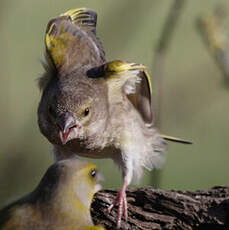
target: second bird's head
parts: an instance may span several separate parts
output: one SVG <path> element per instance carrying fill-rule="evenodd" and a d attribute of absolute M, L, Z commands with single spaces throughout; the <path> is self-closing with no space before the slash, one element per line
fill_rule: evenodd
<path fill-rule="evenodd" d="M 66 145 L 70 142 L 92 139 L 96 136 L 98 132 L 103 132 L 106 126 L 107 114 L 106 89 L 103 84 L 99 84 L 94 79 L 90 79 L 85 76 L 84 77 L 82 72 L 77 72 L 63 78 L 53 77 L 44 88 L 43 93 L 38 110 L 38 121 L 40 129 L 43 135 L 47 137 L 51 143 L 59 145 Z"/>
<path fill-rule="evenodd" d="M 77 204 L 74 208 L 76 209 L 83 206 L 89 211 L 94 194 L 102 188 L 99 182 L 103 180 L 103 176 L 97 171 L 97 167 L 93 164 L 85 161 L 82 161 L 74 157 L 68 159 L 59 161 L 50 166 L 37 188 L 32 194 L 34 194 L 37 201 L 40 200 L 40 202 L 49 202 L 57 207 L 58 207 L 58 212 L 65 210 L 70 204 L 72 208 L 72 205 Z M 75 200 L 78 203 L 74 203 Z M 68 214 L 71 215 L 71 212 Z M 72 210 L 77 211 L 79 210 Z"/>

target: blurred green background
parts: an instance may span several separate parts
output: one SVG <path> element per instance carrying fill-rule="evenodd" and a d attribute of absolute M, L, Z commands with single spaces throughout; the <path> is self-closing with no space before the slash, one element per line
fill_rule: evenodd
<path fill-rule="evenodd" d="M 0 0 L 0 112 L 1 116 L 0 123 L 0 206 L 32 190 L 38 183 L 47 168 L 52 162 L 51 148 L 46 139 L 40 134 L 37 122 L 37 108 L 41 95 L 36 83 L 36 79 L 43 71 L 38 59 L 43 57 L 44 43 L 44 32 L 49 19 L 71 8 L 88 7 L 97 11 L 98 15 L 97 33 L 102 42 L 106 52 L 108 60 L 121 59 L 132 62 L 143 63 L 147 66 L 150 73 L 152 73 L 155 48 L 169 9 L 173 1 L 169 0 L 118 0 L 114 1 L 102 0 L 69 0 L 65 1 L 57 0 L 41 0 L 37 1 L 25 0 Z M 201 1 L 187 1 L 185 5 L 169 47 L 164 70 L 163 91 L 161 109 L 161 131 L 167 134 L 194 140 L 194 145 L 188 146 L 171 143 L 168 147 L 166 163 L 161 171 L 159 187 L 165 189 L 206 189 L 216 185 L 223 185 L 228 184 L 229 143 L 228 138 L 229 90 L 225 87 L 222 75 L 206 48 L 196 29 L 195 21 L 198 16 L 208 13 L 218 3 L 223 3 L 229 10 L 229 2 L 225 0 L 203 0 Z M 111 160 L 100 160 L 95 161 L 105 176 L 104 188 L 119 188 L 121 176 Z M 140 185 L 151 185 L 153 180 L 151 172 L 146 172 L 145 176 Z M 154 94 L 157 90 L 156 78 L 152 75 Z"/>

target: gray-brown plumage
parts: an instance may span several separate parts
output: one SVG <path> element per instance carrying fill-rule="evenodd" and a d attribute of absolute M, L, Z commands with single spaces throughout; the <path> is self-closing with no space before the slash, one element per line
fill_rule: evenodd
<path fill-rule="evenodd" d="M 48 25 L 45 38 L 47 63 L 43 63 L 47 71 L 39 81 L 43 92 L 38 111 L 38 121 L 41 132 L 47 137 L 54 147 L 54 154 L 57 161 L 75 154 L 81 156 L 95 158 L 111 158 L 120 167 L 123 178 L 123 185 L 114 204 L 119 205 L 117 223 L 120 227 L 122 213 L 127 217 L 127 206 L 125 192 L 126 188 L 131 182 L 133 177 L 140 179 L 143 166 L 149 170 L 159 167 L 163 159 L 163 151 L 166 143 L 153 126 L 153 120 L 151 104 L 151 82 L 144 66 L 120 61 L 105 62 L 104 53 L 98 40 L 95 35 L 96 13 L 87 9 L 68 10 L 64 15 L 51 20 Z M 84 19 L 84 26 L 78 22 L 79 17 Z M 112 204 L 109 210 L 114 206 Z"/>

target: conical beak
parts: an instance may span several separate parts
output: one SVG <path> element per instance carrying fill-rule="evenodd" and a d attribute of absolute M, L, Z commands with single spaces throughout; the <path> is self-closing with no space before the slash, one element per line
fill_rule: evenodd
<path fill-rule="evenodd" d="M 101 190 L 102 190 L 102 185 L 98 182 L 104 181 L 104 176 L 100 173 L 98 173 L 97 176 L 97 180 L 95 186 L 95 193 Z"/>
<path fill-rule="evenodd" d="M 70 134 L 73 129 L 77 128 L 77 125 L 74 117 L 68 112 L 67 112 L 58 117 L 57 124 L 60 130 L 59 133 L 60 138 L 63 145 L 67 143 L 70 139 Z"/>

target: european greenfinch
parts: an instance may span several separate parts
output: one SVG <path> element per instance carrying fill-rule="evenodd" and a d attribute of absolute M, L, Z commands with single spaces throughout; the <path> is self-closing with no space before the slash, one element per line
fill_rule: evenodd
<path fill-rule="evenodd" d="M 48 24 L 45 36 L 46 60 L 43 64 L 46 71 L 39 81 L 39 85 L 43 92 L 38 111 L 38 121 L 41 132 L 53 145 L 53 151 L 56 160 L 64 159 L 76 154 L 83 157 L 100 158 L 111 158 L 117 164 L 121 171 L 123 179 L 123 184 L 115 200 L 108 209 L 109 212 L 114 205 L 118 204 L 117 227 L 120 227 L 122 214 L 127 218 L 126 188 L 131 182 L 133 178 L 140 179 L 143 167 L 149 170 L 159 167 L 163 161 L 163 152 L 166 146 L 165 139 L 181 142 L 187 142 L 180 139 L 167 136 L 161 136 L 154 127 L 151 103 L 151 93 L 152 89 L 150 78 L 143 65 L 119 61 L 105 62 L 105 56 L 101 44 L 96 36 L 96 12 L 83 8 L 68 11 L 60 16 L 51 20 Z"/>
<path fill-rule="evenodd" d="M 88 227 L 84 227 L 79 230 L 104 230 L 106 229 L 100 226 L 86 226 Z M 69 228 L 69 230 L 70 230 L 70 229 Z M 73 229 L 72 228 L 72 230 L 73 230 Z"/>
<path fill-rule="evenodd" d="M 106 229 L 100 226 L 87 226 L 79 229 L 80 230 L 104 230 Z M 69 227 L 71 228 L 64 228 L 64 230 L 75 230 L 74 226 L 73 228 Z"/>
<path fill-rule="evenodd" d="M 0 229 L 3 230 L 90 230 L 102 230 L 102 227 L 93 226 L 93 224 L 90 213 L 90 208 L 93 196 L 101 187 L 98 183 L 101 176 L 98 172 L 95 165 L 75 158 L 71 158 L 57 162 L 50 167 L 45 174 L 38 186 L 34 191 L 20 199 L 10 204 L 1 210 L 0 211 Z"/>

